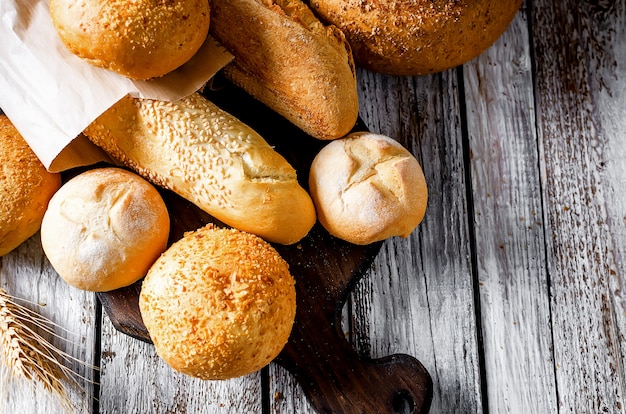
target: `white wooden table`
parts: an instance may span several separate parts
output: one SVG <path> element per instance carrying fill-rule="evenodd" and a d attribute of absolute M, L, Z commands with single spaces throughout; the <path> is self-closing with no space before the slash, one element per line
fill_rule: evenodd
<path fill-rule="evenodd" d="M 346 328 L 356 349 L 366 356 L 377 357 L 406 352 L 424 363 L 435 383 L 431 413 L 626 413 L 626 303 L 623 298 L 626 281 L 626 0 L 569 2 L 538 0 L 526 2 L 505 34 L 486 52 L 464 66 L 431 76 L 395 77 L 359 71 L 360 114 L 369 129 L 399 139 L 421 160 L 431 194 L 425 220 L 409 238 L 388 240 L 346 306 Z M 73 345 L 57 344 L 72 355 L 100 367 L 100 371 L 81 371 L 99 384 L 84 383 L 85 392 L 71 392 L 79 412 L 130 413 L 311 413 L 311 408 L 298 385 L 287 372 L 275 364 L 258 373 L 231 381 L 205 382 L 174 373 L 156 355 L 152 346 L 115 331 L 93 294 L 72 289 L 60 281 L 43 256 L 38 234 L 0 261 L 0 286 L 13 294 L 44 305 L 38 310 L 75 334 Z M 45 393 L 2 382 L 0 393 L 0 413 L 60 413 L 57 403 L 44 399 Z"/>

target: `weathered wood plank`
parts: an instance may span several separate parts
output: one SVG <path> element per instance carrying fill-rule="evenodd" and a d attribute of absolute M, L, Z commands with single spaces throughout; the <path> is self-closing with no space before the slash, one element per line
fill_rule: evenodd
<path fill-rule="evenodd" d="M 154 346 L 132 338 L 117 331 L 104 314 L 102 329 L 102 372 L 100 382 L 100 413 L 199 413 L 215 414 L 222 413 L 262 413 L 262 400 L 261 377 L 259 373 L 227 381 L 203 381 L 173 371 L 156 353 Z"/>
<path fill-rule="evenodd" d="M 474 228 L 484 351 L 488 411 L 494 413 L 556 413 L 556 393 L 550 324 L 549 291 L 542 212 L 541 185 L 535 128 L 533 85 L 526 14 L 527 10 L 523 8 L 501 38 L 479 57 L 463 66 L 468 137 L 470 146 Z"/>
<path fill-rule="evenodd" d="M 269 389 L 269 403 L 270 413 L 296 413 L 303 414 L 316 412 L 305 396 L 301 386 L 287 370 L 275 364 L 270 364 Z"/>
<path fill-rule="evenodd" d="M 547 230 L 548 268 L 550 278 L 552 321 L 559 409 L 563 412 L 624 412 L 626 388 L 624 334 L 626 330 L 626 319 L 622 295 L 626 274 L 624 229 L 626 182 L 624 178 L 625 161 L 624 142 L 626 96 L 624 82 L 626 75 L 626 56 L 624 46 L 626 35 L 626 4 L 620 1 L 558 2 L 539 0 L 533 3 L 533 41 L 535 45 L 537 120 L 542 172 L 544 176 L 543 189 Z"/>
<path fill-rule="evenodd" d="M 476 330 L 467 213 L 464 162 L 456 71 L 421 77 L 391 77 L 360 71 L 361 115 L 369 128 L 398 140 L 420 160 L 429 188 L 429 201 L 425 219 L 408 239 L 391 239 L 386 242 L 371 271 L 364 279 L 353 297 L 355 346 L 362 352 L 377 358 L 393 353 L 409 353 L 422 362 L 431 374 L 434 384 L 434 396 L 430 412 L 482 412 L 480 383 L 479 352 Z"/>
<path fill-rule="evenodd" d="M 41 331 L 43 336 L 60 350 L 74 358 L 90 365 L 94 365 L 94 353 L 96 317 L 96 300 L 93 294 L 72 288 L 59 278 L 43 254 L 38 232 L 14 251 L 0 258 L 0 286 L 13 296 L 32 302 L 25 305 L 60 326 L 54 331 L 68 340 L 61 340 Z M 25 381 L 2 382 L 0 389 L 0 413 L 61 413 L 65 410 L 58 400 L 40 387 L 31 388 Z M 79 380 L 80 389 L 69 388 L 69 395 L 76 412 L 84 413 L 91 412 L 93 403 L 95 373 L 91 368 L 77 362 L 67 361 L 65 365 L 84 378 Z"/>

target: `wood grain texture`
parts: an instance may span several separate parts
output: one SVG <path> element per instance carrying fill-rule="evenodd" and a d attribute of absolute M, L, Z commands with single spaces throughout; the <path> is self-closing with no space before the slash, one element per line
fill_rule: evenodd
<path fill-rule="evenodd" d="M 533 42 L 535 46 L 536 75 L 537 125 L 543 182 L 548 267 L 550 286 L 555 368 L 560 410 L 564 412 L 624 412 L 626 388 L 624 365 L 625 358 L 624 337 L 626 322 L 621 289 L 626 271 L 623 255 L 626 243 L 624 236 L 624 197 L 626 186 L 624 179 L 624 110 L 626 103 L 623 84 L 626 73 L 626 57 L 624 53 L 625 3 L 618 1 L 586 1 L 573 4 L 540 0 L 533 2 Z"/>
<path fill-rule="evenodd" d="M 89 412 L 93 407 L 95 387 L 93 383 L 98 374 L 84 364 L 95 365 L 96 326 L 97 304 L 94 294 L 83 292 L 71 287 L 61 280 L 44 256 L 38 232 L 14 251 L 0 258 L 0 286 L 12 295 L 25 300 L 23 304 L 61 327 L 54 331 L 66 340 L 58 339 L 42 331 L 38 332 L 58 349 L 78 361 L 65 361 L 64 364 L 83 378 L 76 377 L 80 388 L 68 387 L 69 395 L 76 412 Z M 40 386 L 33 387 L 27 382 L 17 379 L 0 385 L 0 413 L 62 413 L 63 408 L 58 399 Z"/>
<path fill-rule="evenodd" d="M 475 318 L 473 286 L 470 258 L 470 237 L 467 220 L 467 204 L 461 122 L 456 70 L 426 77 L 405 78 L 384 76 L 360 71 L 362 116 L 368 128 L 396 139 L 408 148 L 421 162 L 429 188 L 429 199 L 425 219 L 408 239 L 391 239 L 386 242 L 371 271 L 363 280 L 352 300 L 354 309 L 353 324 L 355 345 L 365 354 L 382 355 L 389 352 L 405 352 L 421 359 L 433 377 L 434 391 L 431 413 L 482 412 L 478 339 Z"/>
<path fill-rule="evenodd" d="M 487 408 L 494 413 L 550 413 L 557 409 L 553 363 L 548 274 L 545 265 L 546 258 L 539 158 L 535 128 L 533 84 L 526 15 L 524 7 L 494 47 L 463 67 L 467 126 L 470 151 L 472 197 L 478 285 L 487 389 Z"/>
<path fill-rule="evenodd" d="M 262 413 L 261 373 L 257 373 L 227 381 L 204 381 L 176 373 L 156 354 L 154 346 L 126 335 L 114 328 L 105 316 L 103 323 L 102 342 L 102 372 L 100 382 L 100 413 L 196 413 L 200 414 L 223 413 Z"/>

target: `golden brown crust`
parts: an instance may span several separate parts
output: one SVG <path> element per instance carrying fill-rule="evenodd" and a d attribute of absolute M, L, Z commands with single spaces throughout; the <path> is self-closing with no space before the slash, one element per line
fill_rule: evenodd
<path fill-rule="evenodd" d="M 70 285 L 83 290 L 94 291 L 108 291 L 130 285 L 144 276 L 157 257 L 165 250 L 169 235 L 169 215 L 163 200 L 156 189 L 145 180 L 134 173 L 117 168 L 98 168 L 78 175 L 63 185 L 53 197 L 45 214 L 41 228 L 42 247 L 51 264 L 60 276 Z"/>
<path fill-rule="evenodd" d="M 331 142 L 318 153 L 312 164 L 309 179 L 310 192 L 315 204 L 320 222 L 332 235 L 355 244 L 363 245 L 395 236 L 406 237 L 414 230 L 424 217 L 427 201 L 427 189 L 425 179 L 420 165 L 410 152 L 397 142 L 384 135 L 369 133 L 352 133 L 342 139 Z"/>
<path fill-rule="evenodd" d="M 201 46 L 207 36 L 210 16 L 208 0 L 182 0 L 178 1 L 146 0 L 129 1 L 123 0 L 50 0 L 50 11 L 53 23 L 61 39 L 70 51 L 94 65 L 108 69 L 134 79 L 145 79 L 159 77 L 177 68 L 189 60 Z"/>
<path fill-rule="evenodd" d="M 355 70 L 351 50 L 342 32 L 336 27 L 323 25 L 305 4 L 298 0 L 213 0 L 211 4 L 211 34 L 233 53 L 236 59 L 223 70 L 226 76 L 253 96 L 312 136 L 321 139 L 334 139 L 345 135 L 352 129 L 358 117 L 358 101 Z"/>
<path fill-rule="evenodd" d="M 5 115 L 0 115 L 0 201 L 0 256 L 7 254 L 38 231 L 50 198 L 59 188 L 61 184 L 60 174 L 49 173 L 10 121 Z"/>
<path fill-rule="evenodd" d="M 311 0 L 311 7 L 323 20 L 339 27 L 346 35 L 353 50 L 355 59 L 360 66 L 379 72 L 397 75 L 416 75 L 437 72 L 465 63 L 485 50 L 502 34 L 515 15 L 521 4 L 521 0 L 504 1 L 498 0 L 418 0 L 414 1 L 398 0 L 381 1 L 367 0 Z"/>
<path fill-rule="evenodd" d="M 154 183 L 172 190 L 224 223 L 241 230 L 256 234 L 269 241 L 285 244 L 295 243 L 305 236 L 316 221 L 314 206 L 309 195 L 299 184 L 294 168 L 253 130 L 200 95 L 194 94 L 173 103 L 152 100 L 125 98 L 106 112 L 85 130 L 85 135 L 111 155 Z"/>
<path fill-rule="evenodd" d="M 142 318 L 158 353 L 173 369 L 201 379 L 226 379 L 245 375 L 260 369 L 276 357 L 287 342 L 295 316 L 295 282 L 288 269 L 288 265 L 270 245 L 256 236 L 233 229 L 218 229 L 210 225 L 188 234 L 171 246 L 154 264 L 143 282 L 139 301 Z"/>

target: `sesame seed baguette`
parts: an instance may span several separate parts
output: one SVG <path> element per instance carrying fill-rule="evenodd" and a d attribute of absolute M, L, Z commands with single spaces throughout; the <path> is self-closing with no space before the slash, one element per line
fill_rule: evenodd
<path fill-rule="evenodd" d="M 257 99 L 315 138 L 326 140 L 335 139 L 346 135 L 355 125 L 358 115 L 358 98 L 355 67 L 350 47 L 343 33 L 336 26 L 326 26 L 319 21 L 308 7 L 301 0 L 211 0 L 210 33 L 224 45 L 236 58 L 222 70 L 226 77 Z"/>
<path fill-rule="evenodd" d="M 308 193 L 299 185 L 295 169 L 255 131 L 199 94 L 194 94 L 173 103 L 162 101 L 125 97 L 108 110 L 85 129 L 84 134 L 113 157 L 155 184 L 173 191 L 224 223 L 237 229 L 258 235 L 268 241 L 283 244 L 293 244 L 305 236 L 316 221 L 314 206 Z"/>

